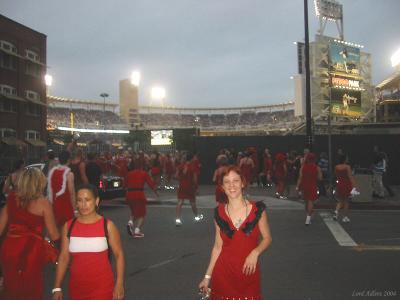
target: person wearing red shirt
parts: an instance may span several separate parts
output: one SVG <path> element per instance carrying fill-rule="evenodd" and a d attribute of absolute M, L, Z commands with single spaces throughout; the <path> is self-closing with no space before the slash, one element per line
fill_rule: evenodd
<path fill-rule="evenodd" d="M 301 190 L 303 198 L 306 203 L 306 208 L 307 214 L 306 218 L 305 225 L 311 225 L 311 218 L 313 211 L 313 202 L 318 199 L 318 180 L 322 180 L 322 173 L 320 168 L 316 165 L 315 160 L 315 154 L 310 152 L 305 157 L 304 163 L 301 167 L 297 184 L 296 190 Z"/>
<path fill-rule="evenodd" d="M 129 168 L 130 170 L 127 175 L 125 180 L 126 194 L 126 199 L 127 203 L 130 208 L 131 214 L 130 219 L 127 225 L 128 234 L 129 234 L 135 238 L 143 238 L 142 228 L 144 220 L 146 213 L 146 208 L 147 200 L 144 191 L 144 185 L 147 184 L 154 192 L 157 198 L 158 194 L 156 190 L 156 185 L 147 172 L 143 170 L 143 165 L 131 163 Z"/>
<path fill-rule="evenodd" d="M 176 226 L 181 226 L 182 224 L 181 218 L 182 206 L 185 199 L 189 199 L 194 216 L 195 221 L 198 222 L 203 219 L 203 215 L 198 213 L 198 210 L 196 204 L 196 193 L 195 184 L 197 181 L 197 174 L 194 168 L 192 163 L 193 155 L 189 153 L 183 155 L 181 164 L 177 167 L 176 176 L 179 182 L 179 186 L 178 190 L 177 195 L 178 200 L 176 210 Z"/>

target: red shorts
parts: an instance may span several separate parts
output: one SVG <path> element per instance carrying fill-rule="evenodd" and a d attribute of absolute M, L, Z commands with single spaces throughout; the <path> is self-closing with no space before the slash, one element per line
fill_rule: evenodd
<path fill-rule="evenodd" d="M 135 218 L 141 218 L 145 217 L 146 213 L 146 200 L 127 200 L 127 204 L 129 205 L 131 211 L 131 215 Z"/>

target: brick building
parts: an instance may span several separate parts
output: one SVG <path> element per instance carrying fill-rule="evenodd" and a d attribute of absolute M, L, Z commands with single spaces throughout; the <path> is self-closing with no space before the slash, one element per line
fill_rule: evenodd
<path fill-rule="evenodd" d="M 46 71 L 46 35 L 18 23 L 0 14 L 0 142 L 0 168 L 8 171 L 14 159 L 22 158 L 29 162 L 36 162 L 43 156 L 46 145 L 46 87 L 44 79 Z"/>

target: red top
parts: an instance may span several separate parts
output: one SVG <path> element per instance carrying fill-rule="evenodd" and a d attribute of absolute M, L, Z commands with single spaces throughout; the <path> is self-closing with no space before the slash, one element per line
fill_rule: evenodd
<path fill-rule="evenodd" d="M 346 169 L 339 169 L 335 168 L 335 172 L 337 179 L 337 184 L 336 193 L 339 198 L 346 199 L 350 197 L 350 193 L 353 187 L 350 179 L 348 175 L 348 170 Z"/>
<path fill-rule="evenodd" d="M 82 299 L 111 300 L 114 286 L 113 274 L 108 255 L 108 248 L 104 230 L 104 218 L 100 218 L 97 222 L 90 224 L 80 223 L 77 219 L 72 229 L 69 246 L 69 250 L 72 257 L 70 272 L 69 291 L 70 299 L 75 300 Z M 67 224 L 68 228 L 71 225 L 72 219 Z"/>
<path fill-rule="evenodd" d="M 314 163 L 305 163 L 302 168 L 302 175 L 301 188 L 303 192 L 303 196 L 304 200 L 314 201 L 319 198 L 318 197 L 317 189 L 318 173 L 318 168 L 316 164 Z"/>
<path fill-rule="evenodd" d="M 128 172 L 127 176 L 125 180 L 125 186 L 127 190 L 126 195 L 126 200 L 142 200 L 146 201 L 146 197 L 144 191 L 144 185 L 147 184 L 153 191 L 156 187 L 154 182 L 147 172 L 140 169 L 136 169 Z"/>
<path fill-rule="evenodd" d="M 70 171 L 69 167 L 63 166 L 58 166 L 49 171 L 49 182 L 48 186 L 49 194 L 49 198 L 53 203 L 53 209 L 57 226 L 62 226 L 65 222 L 73 217 L 73 207 L 71 201 L 71 196 L 68 189 L 67 182 L 67 177 Z"/>
<path fill-rule="evenodd" d="M 268 156 L 264 156 L 264 174 L 267 175 L 271 173 L 272 169 L 272 159 Z"/>
<path fill-rule="evenodd" d="M 44 260 L 43 251 L 43 244 L 41 236 L 44 226 L 44 218 L 31 213 L 26 209 L 19 206 L 16 194 L 12 192 L 7 196 L 8 232 L 1 246 L 0 257 L 4 279 L 4 293 L 1 299 L 10 300 L 20 300 L 25 299 L 40 300 L 44 298 L 43 291 L 44 284 L 43 279 Z"/>
<path fill-rule="evenodd" d="M 194 178 L 195 174 L 196 174 L 192 164 L 188 162 L 184 164 L 180 164 L 177 169 L 179 183 L 178 194 L 178 199 L 189 199 L 191 200 L 195 199 L 195 183 Z"/>
<path fill-rule="evenodd" d="M 212 300 L 221 299 L 252 299 L 261 300 L 260 275 L 260 270 L 258 264 L 254 274 L 250 275 L 245 275 L 242 271 L 245 260 L 250 253 L 259 244 L 260 232 L 258 222 L 265 208 L 265 203 L 261 202 L 250 202 L 251 208 L 249 215 L 238 229 L 235 228 L 230 218 L 227 214 L 225 204 L 220 204 L 215 210 L 215 220 L 220 229 L 220 234 L 223 242 L 222 249 L 213 270 L 211 285 L 212 291 Z"/>

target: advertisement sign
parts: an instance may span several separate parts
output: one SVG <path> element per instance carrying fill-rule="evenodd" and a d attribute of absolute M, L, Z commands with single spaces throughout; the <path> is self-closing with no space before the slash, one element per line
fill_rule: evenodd
<path fill-rule="evenodd" d="M 332 114 L 340 116 L 359 117 L 361 114 L 361 91 L 357 91 L 344 89 L 339 89 L 331 88 L 331 104 L 332 102 L 331 112 Z"/>
<path fill-rule="evenodd" d="M 336 75 L 353 78 L 360 78 L 360 49 L 355 47 L 350 46 L 345 44 L 341 44 L 332 42 L 329 46 L 330 72 Z"/>

